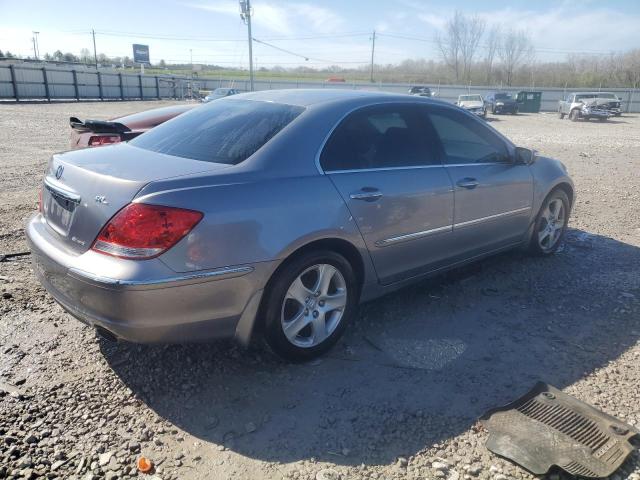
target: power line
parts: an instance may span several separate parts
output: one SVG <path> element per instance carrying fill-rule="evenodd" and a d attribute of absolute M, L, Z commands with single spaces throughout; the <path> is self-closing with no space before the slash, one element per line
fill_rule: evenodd
<path fill-rule="evenodd" d="M 296 57 L 303 58 L 305 61 L 314 60 L 314 61 L 329 64 L 352 63 L 362 64 L 368 62 L 343 62 L 331 60 L 316 58 L 297 53 L 277 46 L 267 42 L 254 38 L 253 37 L 253 41 L 264 45 Z"/>

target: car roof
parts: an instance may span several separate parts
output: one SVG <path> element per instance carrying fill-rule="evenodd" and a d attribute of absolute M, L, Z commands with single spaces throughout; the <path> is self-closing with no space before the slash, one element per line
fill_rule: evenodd
<path fill-rule="evenodd" d="M 612 94 L 614 92 L 591 92 L 587 91 L 585 92 L 573 92 L 572 95 L 598 95 L 604 93 L 608 94 Z"/>
<path fill-rule="evenodd" d="M 380 100 L 386 102 L 395 100 L 404 101 L 410 100 L 415 101 L 429 101 L 442 103 L 436 100 L 430 100 L 426 98 L 419 100 L 404 93 L 400 94 L 396 93 L 363 90 L 332 88 L 327 88 L 323 89 L 299 89 L 277 90 L 267 90 L 240 94 L 235 97 L 240 98 L 286 104 L 304 107 L 314 106 L 343 101 L 356 101 L 360 100 L 364 103 L 373 102 Z"/>

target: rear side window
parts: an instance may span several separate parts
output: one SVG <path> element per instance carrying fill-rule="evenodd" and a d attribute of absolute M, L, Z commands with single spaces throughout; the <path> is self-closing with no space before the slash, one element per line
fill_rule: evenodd
<path fill-rule="evenodd" d="M 296 106 L 247 100 L 237 100 L 216 101 L 188 112 L 145 133 L 130 142 L 134 146 L 160 153 L 202 161 L 235 165 L 245 160 L 259 149 L 300 114 L 305 109 Z"/>
<path fill-rule="evenodd" d="M 327 171 L 351 170 L 385 168 L 420 166 L 440 163 L 435 151 L 433 139 L 427 123 L 416 107 L 409 105 L 385 105 L 365 108 L 351 114 L 339 124 L 327 142 L 321 154 L 320 161 L 322 168 Z"/>
<path fill-rule="evenodd" d="M 506 146 L 502 140 L 485 126 L 467 114 L 450 109 L 428 109 L 428 115 L 435 130 L 440 139 L 445 155 L 445 164 L 461 164 L 510 162 Z"/>

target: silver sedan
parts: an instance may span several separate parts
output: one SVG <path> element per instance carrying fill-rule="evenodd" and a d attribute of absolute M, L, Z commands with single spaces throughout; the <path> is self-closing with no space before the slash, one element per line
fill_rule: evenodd
<path fill-rule="evenodd" d="M 29 220 L 27 231 L 37 276 L 54 298 L 70 313 L 108 338 L 142 342 L 182 342 L 232 336 L 245 344 L 259 331 L 275 352 L 291 360 L 305 360 L 325 352 L 339 339 L 356 313 L 357 305 L 432 274 L 508 249 L 522 247 L 542 256 L 555 252 L 565 231 L 574 197 L 574 186 L 562 163 L 515 145 L 480 119 L 456 107 L 431 99 L 373 92 L 330 90 L 269 91 L 237 95 L 201 106 L 163 124 L 125 144 L 53 155 L 43 181 L 39 211 Z"/>

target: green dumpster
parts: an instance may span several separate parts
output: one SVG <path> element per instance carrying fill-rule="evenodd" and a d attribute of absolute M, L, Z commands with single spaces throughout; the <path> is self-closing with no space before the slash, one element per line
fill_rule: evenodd
<path fill-rule="evenodd" d="M 518 104 L 519 112 L 528 113 L 540 113 L 542 92 L 538 91 L 521 91 L 517 93 L 516 100 Z"/>

